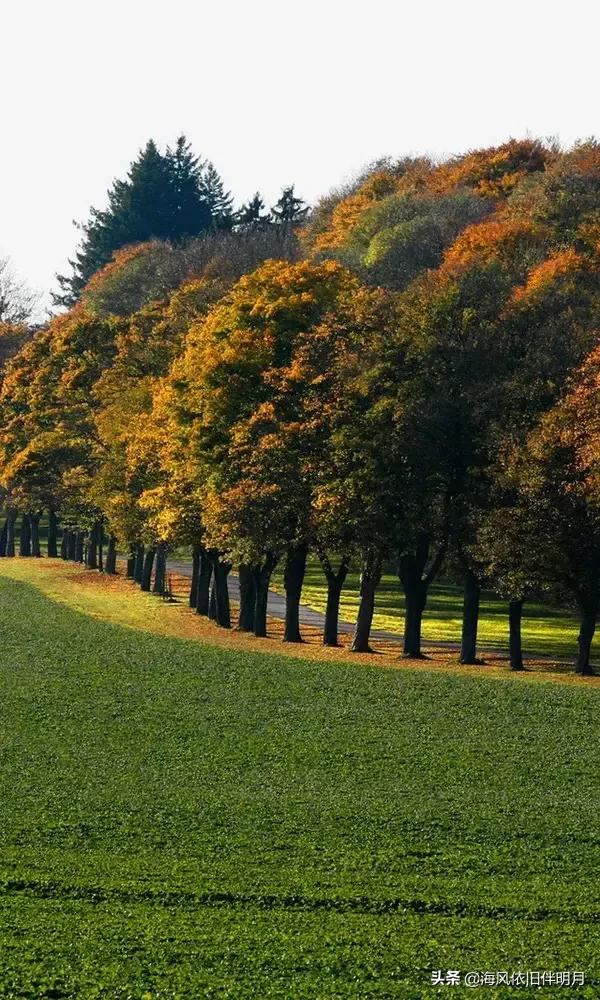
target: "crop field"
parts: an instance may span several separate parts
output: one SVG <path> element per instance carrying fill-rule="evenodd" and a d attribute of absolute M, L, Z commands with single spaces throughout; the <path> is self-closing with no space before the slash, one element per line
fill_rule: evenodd
<path fill-rule="evenodd" d="M 349 659 L 301 660 L 242 645 L 181 638 L 133 626 L 155 611 L 157 626 L 170 609 L 131 588 L 124 598 L 120 624 L 109 620 L 108 600 L 99 595 L 94 609 L 71 588 L 62 602 L 50 597 L 52 575 L 60 590 L 59 567 L 16 560 L 0 565 L 2 614 L 0 790 L 0 997 L 268 1000 L 369 1000 L 474 996 L 472 989 L 431 985 L 431 970 L 584 970 L 587 984 L 577 995 L 597 997 L 600 990 L 600 779 L 595 757 L 600 738 L 600 681 L 442 672 L 428 667 L 390 669 Z M 481 989 L 484 997 L 573 996 L 567 989 Z"/>

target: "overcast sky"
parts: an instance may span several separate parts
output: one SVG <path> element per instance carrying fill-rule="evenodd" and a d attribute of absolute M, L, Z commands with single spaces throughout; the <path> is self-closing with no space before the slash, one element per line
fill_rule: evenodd
<path fill-rule="evenodd" d="M 78 241 L 72 219 L 86 220 L 90 205 L 103 206 L 111 180 L 124 174 L 139 149 L 151 135 L 163 147 L 184 131 L 197 152 L 213 161 L 239 203 L 259 189 L 271 205 L 284 184 L 296 183 L 297 192 L 311 202 L 376 157 L 421 152 L 443 155 L 527 135 L 556 136 L 566 145 L 600 131 L 597 45 L 600 14 L 595 0 L 505 0 L 500 4 L 482 0 L 301 0 L 161 0 L 4 0 L 0 8 L 1 60 L 0 256 L 10 256 L 19 275 L 46 294 Z"/>

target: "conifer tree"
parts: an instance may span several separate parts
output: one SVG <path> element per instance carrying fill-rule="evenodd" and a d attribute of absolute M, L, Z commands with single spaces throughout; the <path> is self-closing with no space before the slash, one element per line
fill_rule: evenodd
<path fill-rule="evenodd" d="M 294 191 L 294 185 L 283 189 L 280 197 L 276 204 L 272 207 L 271 211 L 275 221 L 283 225 L 292 226 L 301 223 L 307 216 L 309 209 L 303 200 L 295 196 Z"/>
<path fill-rule="evenodd" d="M 203 192 L 203 178 L 204 162 L 194 155 L 184 135 L 178 137 L 175 150 L 167 149 L 166 159 L 170 169 L 175 197 L 173 225 L 169 238 L 175 240 L 195 235 L 210 226 L 211 218 L 211 209 L 207 199 Z"/>
<path fill-rule="evenodd" d="M 213 228 L 220 229 L 231 229 L 233 222 L 232 197 L 229 191 L 226 191 L 222 179 L 213 164 L 209 162 L 204 166 L 200 183 L 200 187 L 204 200 L 210 211 Z"/>
<path fill-rule="evenodd" d="M 149 141 L 131 166 L 126 180 L 116 180 L 108 193 L 108 207 L 104 210 L 92 208 L 88 222 L 80 226 L 83 238 L 71 264 L 72 274 L 57 276 L 60 292 L 54 296 L 54 304 L 70 306 L 76 302 L 82 290 L 95 272 L 110 261 L 115 251 L 124 246 L 156 239 L 176 241 L 197 234 L 210 226 L 212 216 L 202 164 L 192 153 L 185 137 L 181 135 L 174 149 L 162 154 L 153 140 Z"/>
<path fill-rule="evenodd" d="M 269 213 L 265 213 L 265 204 L 258 191 L 252 198 L 239 209 L 235 216 L 235 223 L 238 229 L 249 229 L 254 227 L 267 225 L 272 221 Z"/>

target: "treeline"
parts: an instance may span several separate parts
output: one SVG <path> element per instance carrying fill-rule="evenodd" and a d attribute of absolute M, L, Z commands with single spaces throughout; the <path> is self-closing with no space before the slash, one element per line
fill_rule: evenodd
<path fill-rule="evenodd" d="M 348 188 L 325 197 L 305 219 L 301 204 L 287 219 L 251 220 L 174 243 L 158 239 L 121 249 L 86 284 L 73 307 L 34 335 L 6 365 L 0 395 L 0 453 L 7 520 L 0 551 L 13 554 L 15 520 L 22 515 L 25 551 L 39 554 L 39 517 L 49 512 L 49 551 L 114 574 L 118 548 L 127 558 L 127 573 L 147 589 L 163 590 L 167 552 L 186 545 L 194 556 L 190 602 L 200 614 L 213 613 L 224 628 L 231 625 L 226 576 L 234 566 L 240 580 L 239 628 L 266 635 L 267 590 L 273 569 L 283 562 L 286 599 L 285 641 L 300 642 L 299 604 L 308 553 L 318 556 L 328 584 L 324 643 L 337 644 L 339 597 L 350 565 L 360 566 L 362 588 L 352 649 L 367 652 L 377 588 L 384 566 L 396 566 L 406 602 L 404 650 L 408 657 L 421 657 L 421 624 L 430 585 L 443 568 L 465 582 L 461 660 L 476 663 L 479 594 L 485 584 L 507 598 L 511 667 L 523 669 L 520 628 L 524 603 L 542 594 L 578 607 L 581 620 L 576 671 L 589 674 L 600 584 L 600 301 L 600 146 L 591 140 L 566 151 L 528 139 L 435 164 L 423 158 L 376 164 Z"/>
<path fill-rule="evenodd" d="M 152 240 L 165 240 L 179 245 L 203 233 L 264 226 L 275 223 L 292 224 L 302 221 L 309 210 L 303 201 L 295 196 L 293 187 L 284 187 L 279 201 L 268 212 L 259 192 L 234 212 L 232 194 L 226 190 L 222 179 L 212 163 L 195 155 L 185 137 L 181 135 L 172 150 L 169 146 L 163 154 L 151 139 L 131 165 L 127 178 L 116 181 L 107 193 L 108 205 L 102 210 L 92 208 L 87 222 L 78 226 L 83 236 L 73 260 L 69 261 L 71 274 L 57 276 L 60 291 L 53 296 L 54 305 L 70 307 L 75 304 L 92 276 L 111 260 L 114 253 L 122 247 Z"/>

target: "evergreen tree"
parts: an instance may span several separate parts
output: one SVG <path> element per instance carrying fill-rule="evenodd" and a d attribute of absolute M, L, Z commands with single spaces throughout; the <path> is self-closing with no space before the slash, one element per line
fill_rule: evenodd
<path fill-rule="evenodd" d="M 174 149 L 162 154 L 151 139 L 131 166 L 126 180 L 116 180 L 108 193 L 108 207 L 104 211 L 92 207 L 89 221 L 80 226 L 83 237 L 74 259 L 70 261 L 72 274 L 56 276 L 61 290 L 53 298 L 56 305 L 72 306 L 93 274 L 110 260 L 114 252 L 124 246 L 146 241 L 154 238 L 175 241 L 197 234 L 210 226 L 212 216 L 204 182 L 203 165 L 192 153 L 185 137 L 181 135 Z"/>
<path fill-rule="evenodd" d="M 253 197 L 239 209 L 235 216 L 235 223 L 238 228 L 243 229 L 266 225 L 272 221 L 269 213 L 265 213 L 265 205 L 259 193 L 260 192 L 256 192 Z"/>
<path fill-rule="evenodd" d="M 174 222 L 173 231 L 170 238 L 175 240 L 195 235 L 211 225 L 211 209 L 203 189 L 203 171 L 205 164 L 192 153 L 190 145 L 182 134 L 178 139 L 174 150 L 168 148 L 166 157 L 171 171 L 175 195 Z"/>
<path fill-rule="evenodd" d="M 307 216 L 309 209 L 305 202 L 294 195 L 294 185 L 282 189 L 282 193 L 276 205 L 272 207 L 271 211 L 275 221 L 283 225 L 292 226 L 301 223 Z"/>
<path fill-rule="evenodd" d="M 213 228 L 222 229 L 230 229 L 233 224 L 234 217 L 232 208 L 233 200 L 230 192 L 225 190 L 223 182 L 214 165 L 209 162 L 204 166 L 200 182 L 200 189 L 211 214 Z"/>

